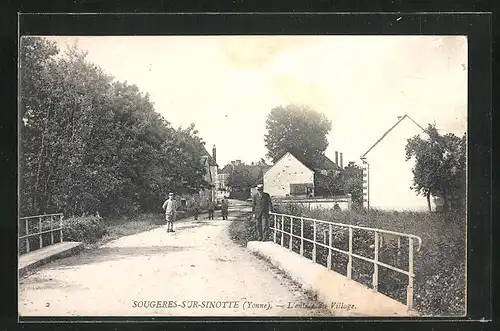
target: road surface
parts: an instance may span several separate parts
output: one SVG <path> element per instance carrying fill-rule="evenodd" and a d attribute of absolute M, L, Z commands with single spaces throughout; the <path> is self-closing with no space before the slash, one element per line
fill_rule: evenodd
<path fill-rule="evenodd" d="M 162 227 L 138 234 L 120 238 L 92 251 L 88 251 L 45 265 L 34 273 L 20 280 L 19 291 L 19 316 L 326 316 L 332 314 L 320 307 L 295 285 L 267 263 L 254 256 L 245 249 L 233 243 L 228 234 L 228 227 L 231 222 L 241 216 L 243 205 L 232 203 L 228 222 L 219 219 L 208 221 L 205 213 L 198 221 L 178 222 L 175 233 L 167 233 L 166 228 Z"/>

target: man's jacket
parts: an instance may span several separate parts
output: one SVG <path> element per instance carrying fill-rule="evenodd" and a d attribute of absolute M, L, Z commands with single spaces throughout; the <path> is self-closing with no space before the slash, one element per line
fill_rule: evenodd
<path fill-rule="evenodd" d="M 268 193 L 262 192 L 263 193 L 259 195 L 258 193 L 253 196 L 253 204 L 252 211 L 256 218 L 258 218 L 264 216 L 268 217 L 271 207 L 271 201 L 270 197 Z"/>

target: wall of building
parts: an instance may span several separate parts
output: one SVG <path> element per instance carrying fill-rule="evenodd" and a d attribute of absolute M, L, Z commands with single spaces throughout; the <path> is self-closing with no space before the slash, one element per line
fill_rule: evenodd
<path fill-rule="evenodd" d="M 228 190 L 228 188 L 226 184 L 227 179 L 229 176 L 229 174 L 225 173 L 220 174 L 220 173 L 216 176 L 218 176 L 217 185 L 217 190 L 221 191 Z"/>
<path fill-rule="evenodd" d="M 406 156 L 405 147 L 408 139 L 419 134 L 424 138 L 427 138 L 420 128 L 407 118 L 401 122 L 376 146 L 366 156 L 367 163 L 363 164 L 364 196 L 365 201 L 364 205 L 373 208 L 389 210 L 411 210 L 415 211 L 422 210 L 428 210 L 427 201 L 424 196 L 418 196 L 415 191 L 411 189 L 413 182 L 413 176 L 412 169 L 415 164 L 414 160 L 406 161 Z M 431 198 L 431 204 L 433 211 L 435 208 Z M 386 123 L 389 128 L 393 123 Z M 377 140 L 374 139 L 370 142 L 372 143 Z M 381 131 L 380 136 L 385 133 Z"/>
<path fill-rule="evenodd" d="M 314 184 L 314 172 L 305 166 L 291 154 L 287 153 L 272 167 L 264 174 L 264 190 L 273 197 L 284 197 L 290 194 L 290 184 Z"/>
<path fill-rule="evenodd" d="M 310 209 L 333 209 L 337 203 L 341 210 L 351 210 L 352 206 L 352 198 L 349 196 L 338 196 L 340 197 L 325 198 L 303 199 L 288 199 L 284 198 L 273 201 L 273 205 L 278 205 L 281 203 L 296 203 L 306 207 Z"/>

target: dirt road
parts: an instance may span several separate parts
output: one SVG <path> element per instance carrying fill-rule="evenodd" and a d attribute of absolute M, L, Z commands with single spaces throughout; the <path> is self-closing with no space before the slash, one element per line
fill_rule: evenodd
<path fill-rule="evenodd" d="M 188 221 L 177 224 L 176 233 L 167 233 L 163 227 L 116 240 L 94 250 L 60 260 L 44 266 L 35 273 L 19 281 L 19 315 L 24 316 L 320 316 L 328 316 L 329 312 L 316 307 L 317 303 L 311 300 L 298 288 L 268 264 L 232 242 L 227 231 L 229 225 L 239 214 L 233 210 L 228 221 L 216 219 L 209 222 L 203 214 L 199 221 Z M 233 209 L 241 209 L 241 205 L 233 205 Z M 300 306 L 297 308 L 288 308 L 290 304 Z"/>

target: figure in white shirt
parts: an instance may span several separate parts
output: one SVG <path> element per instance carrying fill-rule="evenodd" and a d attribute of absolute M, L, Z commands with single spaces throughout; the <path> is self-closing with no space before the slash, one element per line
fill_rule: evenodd
<path fill-rule="evenodd" d="M 162 207 L 165 211 L 167 226 L 167 232 L 174 232 L 173 227 L 173 223 L 175 220 L 177 212 L 177 208 L 176 201 L 173 199 L 174 195 L 173 193 L 169 193 L 169 196 L 167 200 L 163 203 Z"/>

